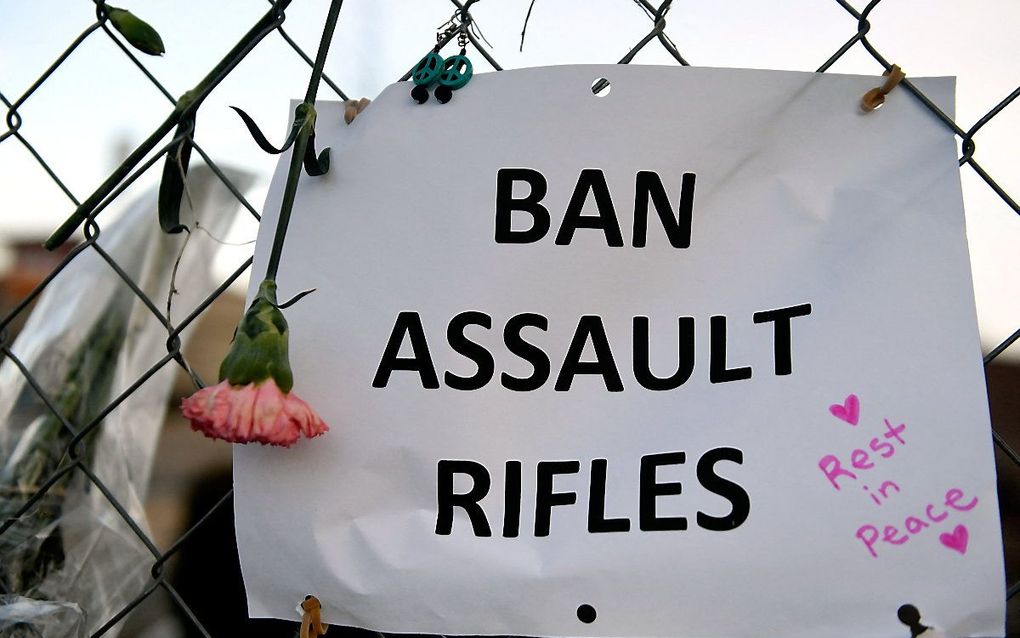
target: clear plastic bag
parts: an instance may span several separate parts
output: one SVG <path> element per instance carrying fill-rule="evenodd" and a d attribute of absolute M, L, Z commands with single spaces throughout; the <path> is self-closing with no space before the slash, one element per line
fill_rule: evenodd
<path fill-rule="evenodd" d="M 85 638 L 85 614 L 77 604 L 38 600 L 14 596 L 0 596 L 0 636 L 27 636 L 53 638 Z"/>
<path fill-rule="evenodd" d="M 77 448 L 77 455 L 122 508 L 120 512 L 84 473 L 76 469 L 57 481 L 31 509 L 0 536 L 0 591 L 19 595 L 0 598 L 0 636 L 77 636 L 69 628 L 69 609 L 79 609 L 81 630 L 91 634 L 130 603 L 152 582 L 153 555 L 132 527 L 132 523 L 147 535 L 143 502 L 160 430 L 163 423 L 177 364 L 170 361 L 132 391 Z M 166 355 L 167 329 L 96 250 L 87 249 L 73 260 L 44 291 L 12 350 L 56 408 L 79 428 L 94 419 L 111 401 L 125 392 Z M 214 237 L 225 235 L 236 215 L 239 205 L 206 166 L 193 169 L 187 184 L 206 233 L 164 235 L 156 220 L 154 189 L 129 205 L 119 218 L 105 227 L 96 242 L 164 313 L 171 284 L 178 291 L 173 298 L 173 323 L 187 314 L 214 289 L 210 268 L 220 244 Z M 73 435 L 49 409 L 14 362 L 8 359 L 0 367 L 0 522 L 13 516 L 54 472 L 72 462 L 67 450 Z M 228 177 L 242 189 L 250 185 L 250 176 L 229 170 Z M 178 263 L 183 241 L 188 243 Z M 182 345 L 191 330 L 182 333 Z"/>

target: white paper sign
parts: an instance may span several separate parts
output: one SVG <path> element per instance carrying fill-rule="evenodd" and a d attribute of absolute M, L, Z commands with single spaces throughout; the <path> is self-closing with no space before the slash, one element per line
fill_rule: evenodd
<path fill-rule="evenodd" d="M 925 623 L 951 636 L 1003 636 L 1004 576 L 993 461 L 954 138 L 906 89 L 893 90 L 881 111 L 862 115 L 857 102 L 879 78 L 810 73 L 637 66 L 572 66 L 480 74 L 447 104 L 412 102 L 409 83 L 393 84 L 348 128 L 337 104 L 319 104 L 317 144 L 332 147 L 332 170 L 322 178 L 302 177 L 279 280 L 281 300 L 313 286 L 318 291 L 287 310 L 297 392 L 320 411 L 332 430 L 287 450 L 248 446 L 235 449 L 237 536 L 251 615 L 295 619 L 294 605 L 309 593 L 322 600 L 326 622 L 393 632 L 559 636 L 669 636 L 900 637 L 909 632 L 896 616 L 901 604 L 916 605 Z M 256 253 L 255 280 L 263 273 L 287 167 L 283 159 L 270 192 Z M 941 105 L 952 104 L 952 79 L 915 79 Z M 602 76 L 612 82 L 609 96 L 593 96 L 591 83 Z"/>

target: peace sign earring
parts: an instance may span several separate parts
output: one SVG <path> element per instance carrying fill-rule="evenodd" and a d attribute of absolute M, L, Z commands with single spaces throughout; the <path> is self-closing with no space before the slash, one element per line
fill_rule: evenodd
<path fill-rule="evenodd" d="M 412 79 L 415 85 L 411 92 L 411 96 L 417 104 L 422 104 L 428 100 L 429 94 L 428 87 L 439 78 L 444 69 L 444 59 L 438 54 L 439 44 L 432 51 L 422 58 L 412 71 Z"/>
<path fill-rule="evenodd" d="M 452 99 L 453 91 L 461 88 L 467 84 L 473 75 L 473 65 L 466 55 L 466 48 L 462 47 L 459 54 L 448 58 L 444 61 L 442 70 L 438 77 L 439 85 L 435 90 L 435 97 L 441 103 L 446 104 Z"/>

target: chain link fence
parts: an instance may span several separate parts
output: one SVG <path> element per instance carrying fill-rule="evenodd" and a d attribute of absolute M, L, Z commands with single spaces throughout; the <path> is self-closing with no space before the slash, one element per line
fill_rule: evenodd
<path fill-rule="evenodd" d="M 16 534 L 20 524 L 33 519 L 72 477 L 85 482 L 90 492 L 101 495 L 121 524 L 144 548 L 149 581 L 108 618 L 90 619 L 88 630 L 93 637 L 116 632 L 128 615 L 158 592 L 163 592 L 193 625 L 196 635 L 210 636 L 210 632 L 193 609 L 196 601 L 187 599 L 171 584 L 166 564 L 187 545 L 201 542 L 201 531 L 209 520 L 231 510 L 231 493 L 229 489 L 198 517 L 198 522 L 168 546 L 157 546 L 138 517 L 138 510 L 125 503 L 92 466 L 88 452 L 94 436 L 106 418 L 163 369 L 181 365 L 198 388 L 202 383 L 183 354 L 181 337 L 225 291 L 244 277 L 253 260 L 246 258 L 184 317 L 172 323 L 169 312 L 98 241 L 102 232 L 101 213 L 166 154 L 189 130 L 170 135 L 171 127 L 160 126 L 145 143 L 128 155 L 106 183 L 85 201 L 80 199 L 25 129 L 33 97 L 94 38 L 109 39 L 140 73 L 136 81 L 153 86 L 173 110 L 179 102 L 109 23 L 109 9 L 102 0 L 95 0 L 95 21 L 87 26 L 20 96 L 7 93 L 8 88 L 0 85 L 0 100 L 6 109 L 5 126 L 0 133 L 0 145 L 21 145 L 76 209 L 87 200 L 93 207 L 79 221 L 83 222 L 85 239 L 67 252 L 56 267 L 0 320 L 0 354 L 22 374 L 36 402 L 41 402 L 64 431 L 66 443 L 57 469 L 34 485 L 0 521 L 0 536 Z M 12 347 L 13 327 L 22 322 L 40 296 L 66 268 L 90 252 L 98 255 L 165 330 L 165 354 L 84 421 L 62 408 L 62 399 L 48 390 Z M 202 90 L 208 93 L 224 80 L 253 51 L 272 38 L 284 43 L 295 55 L 286 64 L 305 64 L 308 73 L 314 61 L 284 27 L 290 0 L 270 0 L 264 15 L 212 70 Z M 974 138 L 1020 94 L 1019 86 L 972 124 L 956 122 L 913 85 L 908 78 L 901 84 L 957 135 L 962 153 L 959 161 L 962 171 L 973 171 L 1014 213 L 1020 213 L 1020 206 L 980 163 Z M 832 0 L 845 11 L 846 41 L 834 45 L 831 56 L 817 67 L 817 72 L 825 72 L 850 51 L 861 47 L 875 60 L 875 73 L 890 69 L 892 62 L 869 41 L 870 17 L 880 0 L 873 0 L 860 11 L 845 0 Z M 647 17 L 647 31 L 618 62 L 629 63 L 646 47 L 660 47 L 680 65 L 688 65 L 681 49 L 667 34 L 667 17 L 673 1 L 633 0 L 634 9 Z M 258 210 L 245 198 L 245 188 L 234 182 L 202 146 L 200 134 L 193 148 L 224 186 L 253 219 L 259 219 Z M 1000 493 L 1007 542 L 1006 556 L 1016 552 L 1017 513 L 1008 508 L 1020 508 L 1014 494 Z M 1020 456 L 1000 432 L 993 432 L 1001 472 L 1020 467 Z M 477 52 L 495 70 L 502 69 L 494 54 L 475 28 L 466 29 L 471 56 Z M 455 23 L 473 27 L 472 9 L 478 0 L 451 0 Z M 1012 572 L 1007 592 L 1011 620 L 1017 613 L 1015 599 L 1020 587 L 1020 573 Z M 1006 350 L 1020 335 L 1019 329 L 984 356 L 986 366 Z M 326 74 L 322 78 L 327 98 L 349 99 L 340 86 Z M 446 30 L 439 33 L 440 45 L 456 38 L 459 30 Z M 0 596 L 13 596 L 20 592 L 0 590 Z M 980 46 L 980 42 L 969 41 L 955 46 Z M 178 260 L 190 258 L 186 250 Z M 9 579 L 0 584 L 9 589 Z"/>

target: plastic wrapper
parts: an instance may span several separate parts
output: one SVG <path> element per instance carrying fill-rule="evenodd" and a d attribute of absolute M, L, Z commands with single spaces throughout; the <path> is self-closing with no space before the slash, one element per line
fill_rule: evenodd
<path fill-rule="evenodd" d="M 37 600 L 15 596 L 0 596 L 0 636 L 19 635 L 44 636 L 51 638 L 85 638 L 85 616 L 83 611 L 78 605 L 73 603 Z"/>
<path fill-rule="evenodd" d="M 5 360 L 0 368 L 0 521 L 10 519 L 55 471 L 73 462 L 72 455 L 83 461 L 123 509 L 121 513 L 82 471 L 75 469 L 56 482 L 36 504 L 0 535 L 0 603 L 0 637 L 43 636 L 77 636 L 76 630 L 92 634 L 133 601 L 152 581 L 153 555 L 131 527 L 125 514 L 147 534 L 143 504 L 153 458 L 178 364 L 171 361 L 131 392 L 73 452 L 68 447 L 74 436 L 48 408 L 13 361 Z M 76 257 L 48 286 L 11 349 L 58 410 L 77 428 L 86 425 L 165 356 L 168 331 L 97 250 L 88 249 Z M 116 221 L 105 225 L 96 242 L 164 313 L 171 285 L 175 286 L 171 322 L 177 324 L 215 288 L 210 271 L 213 257 L 237 213 L 238 204 L 208 168 L 198 167 L 189 176 L 188 185 L 194 216 L 208 232 L 165 236 L 157 225 L 154 190 L 128 206 Z M 227 173 L 241 189 L 251 181 L 247 174 Z M 81 619 L 71 621 L 76 609 Z"/>

